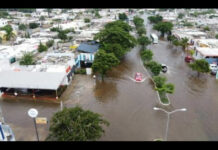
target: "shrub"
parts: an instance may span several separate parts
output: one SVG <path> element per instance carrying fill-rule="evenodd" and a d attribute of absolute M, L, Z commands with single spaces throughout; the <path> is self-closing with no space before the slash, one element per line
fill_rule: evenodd
<path fill-rule="evenodd" d="M 81 69 L 83 68 L 77 70 L 76 69 L 75 74 L 86 74 L 86 69 Z"/>
<path fill-rule="evenodd" d="M 154 53 L 150 50 L 142 50 L 141 52 L 141 56 L 144 61 L 148 61 L 152 60 L 153 54 Z"/>
<path fill-rule="evenodd" d="M 154 76 L 153 78 L 157 88 L 162 88 L 164 85 L 167 79 L 165 78 L 167 77 L 161 76 Z"/>
<path fill-rule="evenodd" d="M 40 53 L 44 51 L 47 51 L 48 47 L 45 45 L 43 45 L 40 41 L 40 44 L 38 48 L 38 52 L 40 52 Z"/>
<path fill-rule="evenodd" d="M 46 42 L 46 46 L 49 48 L 53 46 L 54 42 L 54 40 L 50 40 Z"/>
<path fill-rule="evenodd" d="M 85 18 L 84 21 L 85 23 L 89 23 L 90 21 L 90 19 L 89 18 Z"/>
<path fill-rule="evenodd" d="M 26 25 L 22 24 L 19 25 L 19 30 L 25 30 L 27 28 Z"/>
<path fill-rule="evenodd" d="M 29 23 L 29 28 L 34 29 L 39 27 L 39 24 L 37 23 Z"/>
<path fill-rule="evenodd" d="M 20 65 L 33 65 L 34 64 L 33 55 L 32 53 L 25 53 L 22 57 L 20 61 Z"/>
<path fill-rule="evenodd" d="M 161 64 L 158 63 L 154 61 L 150 61 L 150 62 L 145 65 L 150 69 L 150 70 L 153 74 L 154 75 L 156 76 L 159 75 L 160 72 L 162 68 Z"/>

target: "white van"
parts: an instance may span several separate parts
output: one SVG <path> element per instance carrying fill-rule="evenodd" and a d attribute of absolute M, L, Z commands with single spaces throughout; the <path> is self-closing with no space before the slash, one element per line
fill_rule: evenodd
<path fill-rule="evenodd" d="M 156 34 L 151 34 L 150 36 L 153 43 L 154 44 L 158 44 L 158 38 Z"/>

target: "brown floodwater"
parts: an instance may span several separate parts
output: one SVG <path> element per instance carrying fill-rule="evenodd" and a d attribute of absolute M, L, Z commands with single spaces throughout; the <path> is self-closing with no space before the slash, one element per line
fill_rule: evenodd
<path fill-rule="evenodd" d="M 138 140 L 143 141 L 150 141 L 156 138 L 163 138 L 165 133 L 167 117 L 165 113 L 153 110 L 153 107 L 162 107 L 169 111 L 179 108 L 187 108 L 187 112 L 177 112 L 171 115 L 169 127 L 168 140 L 181 141 L 218 140 L 218 121 L 217 117 L 218 111 L 218 81 L 216 81 L 214 76 L 206 75 L 202 75 L 197 79 L 196 73 L 191 70 L 184 61 L 184 52 L 179 48 L 177 49 L 173 47 L 166 41 L 159 41 L 160 44 L 148 46 L 154 53 L 154 60 L 166 64 L 169 68 L 168 72 L 164 75 L 169 79 L 167 80 L 175 85 L 175 93 L 169 96 L 171 102 L 170 106 L 164 107 L 160 105 L 155 91 L 154 91 L 152 82 L 148 79 L 141 83 L 137 83 L 131 80 L 136 72 L 141 72 L 145 78 L 147 74 L 140 60 L 139 51 L 140 47 L 138 46 L 132 49 L 125 57 L 119 66 L 110 71 L 103 82 L 99 79 L 94 79 L 90 76 L 84 75 L 76 75 L 72 83 L 63 94 L 61 98 L 65 107 L 72 107 L 79 105 L 86 109 L 99 113 L 110 122 L 110 126 L 105 128 L 105 133 L 100 140 L 111 141 L 134 141 Z M 28 109 L 33 107 L 39 110 L 39 117 L 46 117 L 50 119 L 52 115 L 60 109 L 60 105 L 51 103 L 26 101 L 20 100 L 0 100 L 0 103 L 5 120 L 12 128 L 15 134 L 17 140 L 25 141 L 30 140 L 36 140 L 35 132 L 32 119 L 27 114 Z M 48 133 L 49 125 L 38 125 L 40 139 L 44 140 Z M 150 25 L 146 25 L 147 29 L 147 34 L 153 32 Z M 146 15 L 145 20 L 146 23 Z"/>

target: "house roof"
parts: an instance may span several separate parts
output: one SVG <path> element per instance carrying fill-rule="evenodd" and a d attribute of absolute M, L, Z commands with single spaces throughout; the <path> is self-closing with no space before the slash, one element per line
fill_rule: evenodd
<path fill-rule="evenodd" d="M 218 49 L 216 48 L 210 48 L 206 47 L 206 48 L 201 47 L 197 47 L 196 50 L 204 56 L 213 56 L 211 57 L 216 56 L 218 56 Z"/>
<path fill-rule="evenodd" d="M 39 89 L 56 90 L 61 84 L 66 74 L 64 73 L 57 73 L 51 72 L 53 73 L 45 72 L 33 72 L 21 71 L 17 72 L 13 71 L 3 71 L 1 72 L 0 73 L 0 87 L 11 88 L 20 88 L 35 89 Z"/>
<path fill-rule="evenodd" d="M 99 49 L 99 44 L 97 44 L 91 43 L 93 44 L 85 43 L 81 43 L 77 49 L 79 51 L 90 53 L 94 53 L 95 52 Z"/>

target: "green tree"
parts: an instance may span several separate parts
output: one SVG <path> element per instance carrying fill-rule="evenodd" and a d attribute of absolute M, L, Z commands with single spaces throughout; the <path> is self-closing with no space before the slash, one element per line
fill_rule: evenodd
<path fill-rule="evenodd" d="M 162 88 L 167 80 L 166 77 L 162 76 L 154 76 L 153 79 L 157 88 Z"/>
<path fill-rule="evenodd" d="M 174 35 L 168 35 L 167 38 L 168 41 L 172 42 L 177 39 Z"/>
<path fill-rule="evenodd" d="M 104 43 L 111 43 L 109 44 L 117 43 L 119 44 L 125 49 L 133 48 L 136 44 L 136 42 L 135 38 L 123 29 L 117 26 L 112 26 L 114 27 L 106 28 L 102 30 L 98 33 L 95 35 L 94 40 L 99 40 L 100 44 L 102 45 Z"/>
<path fill-rule="evenodd" d="M 21 59 L 19 63 L 21 64 L 19 65 L 33 65 L 34 64 L 33 55 L 33 54 L 29 52 L 30 53 L 24 53 L 24 54 Z"/>
<path fill-rule="evenodd" d="M 29 23 L 29 27 L 30 29 L 34 29 L 39 27 L 39 24 L 37 23 Z"/>
<path fill-rule="evenodd" d="M 173 45 L 177 47 L 181 45 L 179 40 L 178 39 L 174 39 L 172 43 L 173 43 Z"/>
<path fill-rule="evenodd" d="M 102 126 L 105 125 L 109 126 L 109 122 L 104 119 L 103 119 L 101 115 L 97 113 L 95 113 L 89 110 L 83 110 L 81 107 L 77 106 L 73 108 L 64 108 L 63 110 L 56 113 L 54 115 L 51 119 L 51 124 L 49 130 L 49 135 L 46 140 L 49 141 L 94 141 L 99 139 L 105 131 L 104 130 Z"/>
<path fill-rule="evenodd" d="M 146 34 L 146 29 L 143 27 L 139 27 L 137 30 L 138 35 L 141 36 L 144 34 Z"/>
<path fill-rule="evenodd" d="M 150 50 L 142 50 L 141 52 L 141 56 L 144 61 L 151 61 L 153 56 L 153 52 Z"/>
<path fill-rule="evenodd" d="M 54 42 L 54 40 L 50 40 L 46 42 L 46 46 L 49 48 L 53 46 Z"/>
<path fill-rule="evenodd" d="M 123 48 L 120 44 L 116 43 L 111 44 L 109 43 L 110 44 L 104 43 L 102 47 L 101 48 L 105 50 L 106 53 L 112 53 L 119 59 L 120 59 L 126 54 L 127 50 Z"/>
<path fill-rule="evenodd" d="M 183 13 L 179 13 L 177 18 L 180 19 L 181 19 L 185 16 L 184 15 Z"/>
<path fill-rule="evenodd" d="M 39 53 L 46 51 L 47 51 L 48 47 L 45 45 L 43 45 L 40 41 L 40 45 L 38 47 L 38 52 L 41 52 Z"/>
<path fill-rule="evenodd" d="M 2 42 L 2 38 L 0 36 L 0 45 Z"/>
<path fill-rule="evenodd" d="M 96 53 L 94 61 L 92 65 L 93 72 L 97 72 L 101 74 L 102 80 L 104 80 L 104 76 L 107 72 L 109 70 L 113 67 L 118 65 L 119 63 L 119 61 L 113 53 L 107 53 L 103 50 L 100 50 Z"/>
<path fill-rule="evenodd" d="M 186 38 L 182 38 L 180 41 L 180 44 L 179 45 L 183 47 L 184 51 L 188 46 L 188 38 L 184 37 Z"/>
<path fill-rule="evenodd" d="M 160 64 L 155 61 L 151 61 L 146 64 L 146 65 L 150 70 L 153 74 L 155 76 L 159 75 L 162 68 L 161 64 Z"/>
<path fill-rule="evenodd" d="M 45 17 L 44 16 L 40 16 L 39 20 L 42 21 L 46 20 L 45 19 Z"/>
<path fill-rule="evenodd" d="M 151 42 L 147 36 L 142 36 L 138 38 L 138 43 L 143 46 L 144 49 L 147 45 L 151 44 Z"/>
<path fill-rule="evenodd" d="M 9 15 L 7 11 L 2 11 L 1 9 L 0 14 L 0 18 L 7 18 Z"/>
<path fill-rule="evenodd" d="M 65 34 L 68 34 L 64 31 L 59 31 L 58 36 L 58 38 L 65 41 L 67 39 L 67 35 Z"/>
<path fill-rule="evenodd" d="M 12 29 L 11 25 L 7 25 L 1 28 L 2 31 L 3 29 L 6 33 L 6 35 L 5 36 L 7 41 L 12 40 L 10 39 L 15 37 L 15 34 L 13 32 L 13 27 Z"/>
<path fill-rule="evenodd" d="M 156 23 L 162 22 L 163 18 L 162 16 L 158 15 L 154 16 L 149 16 L 148 19 L 151 23 L 158 24 Z"/>
<path fill-rule="evenodd" d="M 89 23 L 90 21 L 90 19 L 89 18 L 85 18 L 84 21 L 85 23 Z"/>
<path fill-rule="evenodd" d="M 173 24 L 170 22 L 160 22 L 156 24 L 153 26 L 153 29 L 158 31 L 161 32 L 161 36 L 164 37 L 165 33 L 169 34 L 173 28 Z"/>
<path fill-rule="evenodd" d="M 207 26 L 202 29 L 205 31 L 210 31 L 210 28 Z"/>
<path fill-rule="evenodd" d="M 217 35 L 216 33 L 215 38 L 218 39 L 218 34 Z"/>
<path fill-rule="evenodd" d="M 210 72 L 209 65 L 209 63 L 204 59 L 200 59 L 193 62 L 194 63 L 189 64 L 189 67 L 193 70 L 198 72 L 198 78 L 200 75 L 200 73 L 206 73 Z"/>
<path fill-rule="evenodd" d="M 166 84 L 165 82 L 167 81 L 166 77 L 162 76 L 154 76 L 153 78 L 156 86 L 155 90 L 156 90 L 162 93 L 168 93 L 172 94 L 173 93 L 175 88 L 173 84 L 171 83 Z"/>
<path fill-rule="evenodd" d="M 136 28 L 140 27 L 144 25 L 144 19 L 141 18 L 137 16 L 134 16 L 133 21 L 136 27 Z"/>
<path fill-rule="evenodd" d="M 116 20 L 118 21 L 114 21 L 106 24 L 105 27 L 107 29 L 113 27 L 119 27 L 123 30 L 127 32 L 128 32 L 132 31 L 132 27 L 128 24 L 127 23 L 120 20 Z"/>
<path fill-rule="evenodd" d="M 21 24 L 19 26 L 19 30 L 26 30 L 27 27 L 25 26 L 27 25 Z"/>
<path fill-rule="evenodd" d="M 120 20 L 124 21 L 128 19 L 127 15 L 124 13 L 119 13 L 119 20 Z"/>

